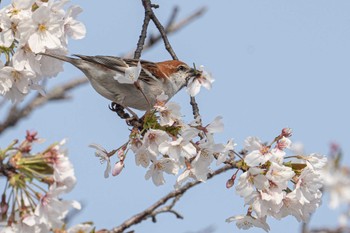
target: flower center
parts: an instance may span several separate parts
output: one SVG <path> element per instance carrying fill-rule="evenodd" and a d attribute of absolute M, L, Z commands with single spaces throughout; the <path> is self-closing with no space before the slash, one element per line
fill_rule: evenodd
<path fill-rule="evenodd" d="M 164 168 L 164 166 L 160 163 L 159 162 L 154 164 L 156 170 L 163 170 Z"/>
<path fill-rule="evenodd" d="M 261 154 L 265 155 L 266 154 L 268 153 L 270 148 L 267 146 L 262 146 L 262 148 L 260 150 Z"/>
<path fill-rule="evenodd" d="M 45 24 L 39 24 L 38 29 L 38 31 L 43 32 L 44 32 L 48 29 L 47 28 Z"/>

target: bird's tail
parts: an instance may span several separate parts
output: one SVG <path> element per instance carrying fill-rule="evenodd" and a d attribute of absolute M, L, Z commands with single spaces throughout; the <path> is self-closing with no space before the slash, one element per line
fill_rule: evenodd
<path fill-rule="evenodd" d="M 36 55 L 41 55 L 50 57 L 60 60 L 70 63 L 74 65 L 76 65 L 78 59 L 70 57 L 63 55 L 56 54 L 52 53 L 44 52 L 46 53 L 41 52 Z"/>

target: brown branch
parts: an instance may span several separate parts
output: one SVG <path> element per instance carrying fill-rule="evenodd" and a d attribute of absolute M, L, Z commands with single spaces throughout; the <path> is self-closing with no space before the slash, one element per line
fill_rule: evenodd
<path fill-rule="evenodd" d="M 167 32 L 167 31 L 174 23 L 179 11 L 179 7 L 177 6 L 176 5 L 173 9 L 172 14 L 171 14 L 165 27 L 165 32 Z"/>
<path fill-rule="evenodd" d="M 331 228 L 326 228 L 312 229 L 306 232 L 311 233 L 350 233 L 350 228 L 348 227 L 337 227 L 339 228 L 329 229 Z"/>
<path fill-rule="evenodd" d="M 83 84 L 87 83 L 87 78 L 80 78 L 68 82 L 62 85 L 57 86 L 52 89 L 44 96 L 39 94 L 34 97 L 31 101 L 21 108 L 19 108 L 17 104 L 10 108 L 6 118 L 0 125 L 0 134 L 4 132 L 7 129 L 14 126 L 22 119 L 29 116 L 31 113 L 39 107 L 51 101 L 58 100 L 63 100 L 68 99 L 67 92 Z"/>
<path fill-rule="evenodd" d="M 206 9 L 206 7 L 202 7 L 197 10 L 185 18 L 176 23 L 171 21 L 175 20 L 174 13 L 178 9 L 174 8 L 172 15 L 168 21 L 168 23 L 165 29 L 166 34 L 170 35 L 178 31 L 188 25 L 201 16 L 205 13 Z M 144 47 L 143 45 L 143 50 L 145 50 L 149 49 L 157 43 L 163 38 L 160 34 L 154 35 L 155 34 L 151 34 L 146 38 L 148 38 L 145 42 Z M 130 58 L 134 52 L 132 51 L 122 56 L 125 57 Z M 171 19 L 174 18 L 173 20 Z"/>
<path fill-rule="evenodd" d="M 199 125 L 202 125 L 202 122 L 200 118 L 198 117 L 200 116 L 199 109 L 198 105 L 195 99 L 195 97 L 190 97 L 190 103 L 192 107 L 192 110 L 194 118 Z"/>
<path fill-rule="evenodd" d="M 150 15 L 149 16 L 157 28 L 164 42 L 165 47 L 174 60 L 178 60 L 178 59 L 167 37 L 166 32 L 164 28 L 158 19 L 155 15 L 152 8 L 152 4 L 150 0 L 142 0 L 142 2 L 146 12 Z"/>
<path fill-rule="evenodd" d="M 173 208 L 177 202 L 181 197 L 183 195 L 178 195 L 180 196 L 175 197 L 170 205 L 164 207 L 158 210 L 154 211 L 151 217 L 153 222 L 155 223 L 156 221 L 156 216 L 161 213 L 171 213 L 175 215 L 177 219 L 183 219 L 183 216 L 177 212 L 178 211 L 173 210 Z"/>
<path fill-rule="evenodd" d="M 141 57 L 141 53 L 147 36 L 147 31 L 150 20 L 151 20 L 150 13 L 149 11 L 153 9 L 145 7 L 145 14 L 144 21 L 142 27 L 141 33 L 139 37 L 138 44 L 137 42 L 137 47 L 134 54 L 134 59 L 138 59 Z"/>
<path fill-rule="evenodd" d="M 127 220 L 117 227 L 114 228 L 108 232 L 113 233 L 120 233 L 124 231 L 124 230 L 145 220 L 154 217 L 154 214 L 158 211 L 158 207 L 159 208 L 165 204 L 168 200 L 175 199 L 176 201 L 169 206 L 173 207 L 183 194 L 188 190 L 201 183 L 203 183 L 199 181 L 195 181 L 195 182 L 188 183 L 182 187 L 178 189 L 171 192 L 165 196 L 160 199 L 152 205 L 143 211 L 139 213 Z M 220 174 L 236 167 L 235 165 L 227 165 L 219 169 L 208 175 L 208 180 Z M 178 213 L 174 211 L 169 211 L 170 209 L 166 212 L 176 213 Z M 162 211 L 158 212 L 158 213 L 163 213 Z"/>

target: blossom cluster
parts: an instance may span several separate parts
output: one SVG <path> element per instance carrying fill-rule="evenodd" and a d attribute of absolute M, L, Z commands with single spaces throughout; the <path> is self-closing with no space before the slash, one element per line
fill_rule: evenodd
<path fill-rule="evenodd" d="M 45 233 L 55 229 L 61 229 L 65 226 L 64 219 L 71 208 L 80 209 L 80 204 L 76 201 L 71 201 L 63 200 L 61 196 L 66 193 L 70 192 L 75 185 L 76 181 L 73 167 L 66 154 L 66 151 L 62 148 L 64 141 L 53 144 L 41 152 L 33 153 L 31 148 L 36 144 L 44 141 L 38 138 L 36 133 L 27 132 L 26 139 L 22 142 L 15 141 L 5 149 L 0 149 L 0 162 L 1 172 L 7 180 L 7 185 L 1 197 L 0 210 L 3 228 L 0 232 L 5 233 L 24 232 Z"/>
<path fill-rule="evenodd" d="M 180 106 L 173 102 L 168 102 L 168 96 L 163 93 L 157 97 L 157 101 L 152 110 L 142 117 L 143 121 L 143 126 L 133 128 L 127 142 L 119 148 L 108 153 L 102 146 L 95 144 L 90 145 L 96 149 L 95 155 L 100 158 L 101 162 L 108 162 L 104 177 L 108 177 L 111 172 L 114 176 L 120 174 L 124 167 L 124 161 L 129 150 L 134 153 L 136 165 L 147 169 L 145 176 L 147 180 L 152 179 L 153 183 L 158 186 L 165 183 L 164 173 L 177 176 L 175 188 L 179 188 L 186 182 L 190 180 L 199 181 L 206 181 L 214 163 L 218 165 L 225 163 L 238 169 L 226 184 L 226 188 L 234 186 L 238 171 L 244 171 L 239 177 L 236 187 L 237 194 L 241 196 L 248 207 L 247 214 L 230 217 L 227 222 L 235 221 L 239 228 L 248 229 L 253 226 L 269 231 L 269 227 L 266 221 L 269 216 L 280 219 L 292 214 L 298 221 L 308 222 L 310 216 L 321 203 L 321 190 L 323 183 L 321 176 L 321 170 L 327 159 L 319 154 L 286 156 L 286 150 L 290 149 L 292 145 L 290 138 L 291 134 L 291 129 L 285 127 L 270 145 L 262 143 L 257 137 L 248 137 L 245 142 L 244 151 L 240 156 L 234 149 L 236 145 L 231 138 L 227 143 L 215 143 L 214 134 L 222 132 L 224 128 L 222 117 L 218 116 L 210 123 L 205 126 L 202 125 L 202 119 L 198 118 L 193 122 L 187 123 L 183 120 Z M 201 69 L 202 75 L 189 80 L 187 91 L 190 96 L 196 96 L 202 86 L 210 90 L 213 80 L 210 75 Z M 128 77 L 116 77 L 120 79 L 124 78 L 134 82 L 139 74 L 136 67 Z M 119 160 L 112 168 L 109 160 L 117 151 Z"/>
<path fill-rule="evenodd" d="M 21 101 L 31 90 L 37 90 L 44 94 L 43 89 L 40 84 L 44 77 L 53 77 L 63 70 L 61 61 L 50 60 L 46 57 L 37 54 L 41 52 L 51 51 L 57 54 L 67 54 L 67 38 L 80 39 L 85 36 L 85 26 L 80 22 L 76 20 L 77 15 L 83 10 L 77 6 L 71 6 L 67 9 L 64 9 L 69 0 L 12 0 L 11 4 L 0 9 L 0 55 L 4 55 L 5 59 L 4 63 L 0 59 L 0 94 L 13 102 Z"/>
<path fill-rule="evenodd" d="M 311 215 L 321 203 L 321 190 L 323 183 L 321 176 L 322 169 L 325 165 L 327 161 L 326 157 L 316 154 L 305 155 L 301 154 L 289 156 L 286 156 L 286 149 L 291 147 L 290 133 L 289 129 L 284 129 L 280 135 L 269 145 L 263 144 L 257 137 L 249 137 L 245 140 L 244 155 L 243 160 L 239 167 L 244 171 L 238 179 L 238 182 L 235 188 L 237 194 L 244 198 L 244 202 L 248 209 L 246 215 L 239 215 L 228 218 L 227 222 L 235 221 L 238 228 L 247 229 L 254 226 L 269 231 L 269 226 L 266 221 L 268 216 L 280 219 L 290 215 L 294 216 L 299 221 L 308 222 Z"/>
<path fill-rule="evenodd" d="M 119 174 L 123 168 L 126 152 L 130 149 L 135 155 L 135 164 L 148 169 L 145 176 L 146 179 L 152 179 L 153 183 L 158 186 L 165 183 L 164 174 L 178 175 L 176 186 L 181 186 L 185 181 L 189 179 L 205 181 L 211 170 L 210 166 L 216 158 L 219 164 L 223 162 L 231 155 L 235 145 L 231 139 L 225 144 L 219 143 L 215 143 L 214 134 L 223 131 L 223 126 L 222 117 L 217 117 L 208 125 L 202 126 L 196 122 L 187 124 L 181 120 L 180 106 L 173 102 L 166 102 L 167 96 L 163 94 L 158 97 L 157 103 L 154 107 L 155 110 L 146 115 L 144 121 L 144 126 L 142 130 L 134 128 L 131 132 L 129 141 L 117 150 L 108 152 L 103 148 L 95 143 L 90 146 L 96 149 L 95 154 L 103 161 L 107 161 L 107 168 L 105 173 L 106 178 L 112 169 L 113 176 Z M 118 151 L 119 162 L 111 169 L 110 157 Z"/>
<path fill-rule="evenodd" d="M 344 211 L 340 214 L 338 219 L 340 227 L 347 227 L 349 223 L 350 217 L 350 168 L 342 165 L 341 162 L 342 157 L 342 153 L 340 148 L 338 144 L 333 143 L 331 146 L 331 150 L 330 157 L 329 161 L 322 171 L 322 176 L 324 180 L 324 191 L 328 193 L 330 197 L 328 205 L 331 209 L 335 209 L 341 207 L 345 207 L 345 211 Z"/>

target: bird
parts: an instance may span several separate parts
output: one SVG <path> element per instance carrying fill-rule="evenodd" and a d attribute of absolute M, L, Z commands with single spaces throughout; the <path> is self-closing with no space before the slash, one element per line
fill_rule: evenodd
<path fill-rule="evenodd" d="M 74 54 L 73 57 L 45 52 L 37 55 L 48 56 L 72 64 L 83 72 L 90 82 L 95 91 L 107 99 L 129 110 L 134 115 L 133 111 L 129 108 L 145 111 L 152 109 L 157 100 L 157 96 L 164 94 L 168 96 L 168 100 L 174 96 L 177 92 L 187 85 L 188 81 L 193 77 L 200 76 L 202 72 L 188 66 L 186 63 L 178 60 L 170 60 L 159 62 L 154 62 L 136 59 L 130 59 L 112 56 L 90 56 Z M 128 78 L 131 78 L 129 83 Z M 130 77 L 125 76 L 130 75 Z"/>

